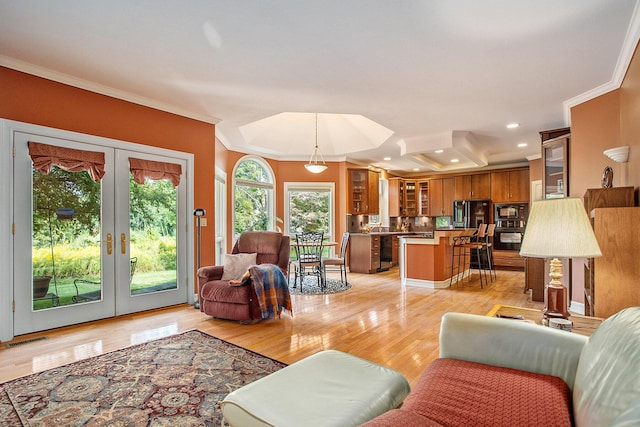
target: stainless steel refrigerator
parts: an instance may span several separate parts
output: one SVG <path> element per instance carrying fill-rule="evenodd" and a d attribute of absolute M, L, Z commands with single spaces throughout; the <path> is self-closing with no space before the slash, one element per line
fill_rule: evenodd
<path fill-rule="evenodd" d="M 491 200 L 459 200 L 454 201 L 453 212 L 453 224 L 454 228 L 478 228 L 480 224 L 488 224 L 490 220 L 490 216 Z"/>

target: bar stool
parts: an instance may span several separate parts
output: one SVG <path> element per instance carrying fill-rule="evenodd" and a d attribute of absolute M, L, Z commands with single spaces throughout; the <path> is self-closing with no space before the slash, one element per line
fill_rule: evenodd
<path fill-rule="evenodd" d="M 464 274 L 466 270 L 467 262 L 467 255 L 468 249 L 465 245 L 469 244 L 473 235 L 475 234 L 476 230 L 468 229 L 461 232 L 459 235 L 452 238 L 452 258 L 451 267 L 450 286 L 452 286 L 455 277 L 456 284 L 459 280 L 464 280 Z M 461 273 L 463 277 L 460 277 Z M 462 266 L 462 272 L 461 269 L 461 264 Z"/>
<path fill-rule="evenodd" d="M 487 243 L 486 245 L 487 224 L 481 224 L 478 228 L 477 233 L 473 235 L 470 242 L 462 245 L 469 250 L 470 258 L 473 251 L 475 252 L 476 258 L 475 266 L 479 274 L 481 288 L 483 288 L 483 275 L 484 277 L 484 282 L 488 284 L 486 273 L 486 269 L 490 269 L 490 265 L 484 265 L 483 259 L 483 255 L 487 255 L 485 258 L 488 260 L 488 252 L 486 254 Z M 474 269 L 474 264 L 471 259 L 470 265 L 470 269 Z"/>

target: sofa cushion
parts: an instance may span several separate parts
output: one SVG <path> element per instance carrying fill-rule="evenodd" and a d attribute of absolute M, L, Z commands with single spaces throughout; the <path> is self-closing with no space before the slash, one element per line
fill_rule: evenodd
<path fill-rule="evenodd" d="M 414 412 L 443 425 L 458 426 L 546 426 L 571 426 L 570 401 L 569 389 L 562 379 L 552 376 L 454 359 L 440 358 L 431 363 L 421 376 L 416 386 L 405 400 L 402 409 Z"/>
<path fill-rule="evenodd" d="M 640 382 L 637 377 L 640 372 L 640 307 L 632 307 L 623 310 L 604 321 L 591 336 L 583 348 L 577 370 L 573 396 L 574 418 L 577 426 L 587 426 L 640 425 Z"/>
<path fill-rule="evenodd" d="M 405 427 L 443 427 L 442 425 L 419 414 L 400 408 L 385 412 L 385 413 L 361 425 L 361 427 L 396 427 L 400 426 Z"/>
<path fill-rule="evenodd" d="M 256 264 L 257 253 L 239 253 L 237 254 L 225 254 L 223 275 L 222 276 L 222 280 L 240 280 L 243 275 L 247 272 L 249 267 Z"/>

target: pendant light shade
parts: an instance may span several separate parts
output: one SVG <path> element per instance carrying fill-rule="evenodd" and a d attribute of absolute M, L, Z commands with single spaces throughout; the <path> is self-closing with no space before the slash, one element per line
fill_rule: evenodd
<path fill-rule="evenodd" d="M 309 172 L 317 174 L 325 171 L 328 167 L 325 162 L 321 152 L 318 147 L 317 128 L 318 116 L 316 112 L 315 119 L 315 147 L 310 159 L 309 163 L 305 164 L 304 166 Z M 321 159 L 321 163 L 317 160 L 319 155 Z"/>

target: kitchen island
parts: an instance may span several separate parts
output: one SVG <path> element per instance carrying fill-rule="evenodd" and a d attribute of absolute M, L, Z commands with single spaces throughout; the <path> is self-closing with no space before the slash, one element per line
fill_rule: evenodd
<path fill-rule="evenodd" d="M 451 270 L 453 243 L 453 238 L 465 230 L 457 229 L 455 230 L 438 230 L 434 232 L 433 238 L 418 236 L 399 236 L 399 256 L 400 276 L 402 284 L 412 286 L 418 286 L 432 288 L 443 288 L 448 287 L 451 281 Z M 456 275 L 461 276 L 463 271 Z M 453 277 L 456 282 L 458 277 Z"/>

